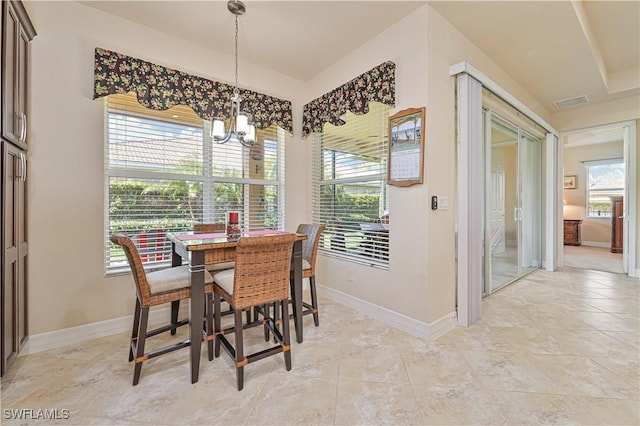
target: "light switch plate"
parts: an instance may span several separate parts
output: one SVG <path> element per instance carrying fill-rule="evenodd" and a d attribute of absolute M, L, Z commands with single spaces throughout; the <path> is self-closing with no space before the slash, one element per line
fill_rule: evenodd
<path fill-rule="evenodd" d="M 438 199 L 438 209 L 441 210 L 448 210 L 448 197 L 446 196 L 439 196 Z"/>

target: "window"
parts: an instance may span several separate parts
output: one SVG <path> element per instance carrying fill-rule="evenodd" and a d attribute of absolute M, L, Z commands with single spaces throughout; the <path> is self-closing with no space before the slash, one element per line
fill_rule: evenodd
<path fill-rule="evenodd" d="M 594 218 L 610 218 L 612 215 L 612 207 L 611 196 L 624 196 L 625 169 L 623 159 L 616 159 L 614 160 L 607 160 L 586 162 L 588 183 L 587 188 L 587 217 Z"/>
<path fill-rule="evenodd" d="M 388 267 L 389 257 L 389 215 L 386 179 L 387 169 L 387 120 L 390 107 L 379 103 L 371 102 L 369 114 L 357 116 L 348 112 L 346 116 L 346 124 L 342 126 L 325 125 L 322 133 L 314 134 L 313 214 L 314 222 L 325 224 L 326 228 L 320 243 L 320 250 L 326 254 L 373 266 Z"/>
<path fill-rule="evenodd" d="M 209 135 L 211 123 L 205 122 L 186 106 L 177 106 L 166 111 L 149 110 L 137 103 L 134 95 L 112 95 L 106 98 L 105 189 L 105 265 L 107 272 L 128 267 L 123 251 L 110 243 L 109 235 L 115 232 L 126 232 L 135 242 L 146 267 L 166 266 L 171 259 L 171 247 L 165 233 L 192 230 L 194 223 L 224 223 L 226 210 L 239 210 L 243 218 L 242 223 L 250 229 L 282 229 L 284 221 L 284 131 L 274 126 L 257 132 L 257 143 L 250 149 L 244 148 L 236 141 L 220 144 L 214 143 Z"/>

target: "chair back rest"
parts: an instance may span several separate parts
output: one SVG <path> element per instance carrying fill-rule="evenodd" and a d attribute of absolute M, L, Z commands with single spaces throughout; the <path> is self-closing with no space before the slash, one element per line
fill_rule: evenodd
<path fill-rule="evenodd" d="M 297 229 L 297 233 L 303 234 L 307 235 L 307 239 L 303 241 L 302 248 L 302 258 L 311 264 L 311 271 L 315 276 L 315 266 L 319 244 L 320 238 L 325 229 L 325 225 L 307 224 L 300 224 Z"/>
<path fill-rule="evenodd" d="M 127 257 L 134 279 L 136 286 L 136 291 L 142 307 L 148 306 L 150 302 L 150 290 L 142 262 L 137 248 L 129 236 L 121 233 L 110 235 L 111 242 L 122 247 Z"/>
<path fill-rule="evenodd" d="M 245 237 L 239 237 L 236 249 L 234 283 L 232 302 L 234 308 L 241 309 L 288 298 L 289 292 L 289 279 L 293 246 L 297 236 L 292 233 L 274 235 Z"/>
<path fill-rule="evenodd" d="M 226 231 L 226 227 L 224 223 L 201 223 L 199 224 L 194 224 L 193 229 L 194 233 L 211 233 L 224 232 Z"/>

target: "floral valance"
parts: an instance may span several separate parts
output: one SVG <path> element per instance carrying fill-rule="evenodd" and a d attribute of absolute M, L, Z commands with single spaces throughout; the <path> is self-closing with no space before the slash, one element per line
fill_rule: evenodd
<path fill-rule="evenodd" d="M 188 105 L 205 121 L 214 118 L 229 118 L 233 86 L 189 74 L 101 48 L 96 48 L 94 68 L 94 99 L 112 94 L 136 93 L 138 102 L 145 107 L 156 110 L 165 110 L 177 105 Z M 242 110 L 252 117 L 253 123 L 257 128 L 265 128 L 275 124 L 293 134 L 293 126 L 291 102 L 248 90 L 240 89 L 242 100 Z"/>
<path fill-rule="evenodd" d="M 303 117 L 303 137 L 307 136 L 312 132 L 321 132 L 324 124 L 329 123 L 336 126 L 345 125 L 345 121 L 340 117 L 349 111 L 357 115 L 367 114 L 369 110 L 369 102 L 373 101 L 395 106 L 395 63 L 387 61 L 353 79 L 347 83 L 320 97 L 310 102 L 304 106 Z"/>

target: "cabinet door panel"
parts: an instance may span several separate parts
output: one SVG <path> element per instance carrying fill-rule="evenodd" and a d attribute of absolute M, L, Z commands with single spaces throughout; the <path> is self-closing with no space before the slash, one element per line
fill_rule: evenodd
<path fill-rule="evenodd" d="M 18 76 L 16 89 L 17 95 L 15 100 L 17 132 L 17 144 L 22 148 L 26 150 L 28 147 L 28 104 L 28 71 L 29 39 L 23 28 L 19 26 L 18 30 L 17 51 L 17 63 L 16 72 Z"/>
<path fill-rule="evenodd" d="M 28 121 L 27 116 L 28 108 L 27 104 L 28 98 L 28 67 L 30 35 L 20 21 L 20 15 L 25 13 L 20 3 L 3 1 L 2 6 L 5 18 L 3 22 L 2 35 L 3 50 L 2 65 L 2 137 L 27 150 Z"/>
<path fill-rule="evenodd" d="M 14 143 L 18 143 L 20 135 L 19 113 L 17 109 L 16 98 L 18 95 L 18 78 L 17 69 L 18 59 L 17 38 L 19 23 L 17 15 L 11 3 L 3 1 L 2 5 L 5 18 L 4 22 L 2 38 L 2 48 L 4 53 L 2 61 L 2 137 Z"/>

